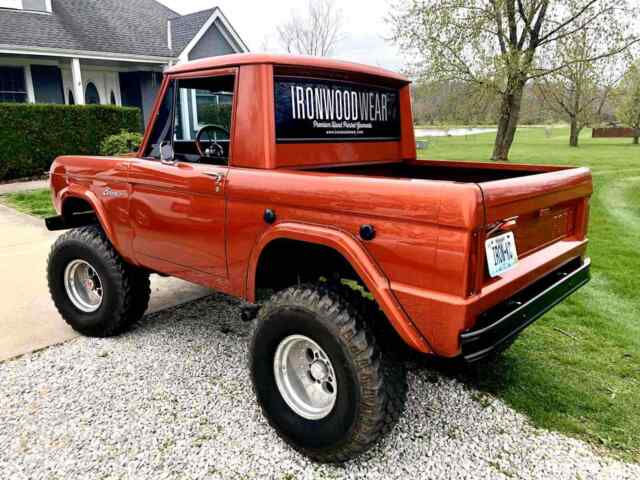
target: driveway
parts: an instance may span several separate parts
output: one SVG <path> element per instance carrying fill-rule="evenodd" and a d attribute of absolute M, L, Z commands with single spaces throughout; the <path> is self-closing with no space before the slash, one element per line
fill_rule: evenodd
<path fill-rule="evenodd" d="M 62 319 L 50 300 L 46 278 L 46 261 L 51 245 L 59 234 L 48 232 L 44 227 L 42 221 L 20 213 L 0 204 L 0 361 L 18 356 L 69 340 L 77 336 Z M 152 275 L 152 294 L 149 312 L 154 312 L 164 308 L 195 299 L 211 292 L 209 290 L 179 280 L 162 278 Z"/>

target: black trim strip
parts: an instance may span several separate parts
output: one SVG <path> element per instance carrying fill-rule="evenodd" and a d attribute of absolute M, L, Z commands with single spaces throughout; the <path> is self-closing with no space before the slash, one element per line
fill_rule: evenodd
<path fill-rule="evenodd" d="M 97 218 L 94 212 L 84 212 L 82 213 L 77 213 L 67 217 L 61 215 L 47 218 L 45 220 L 46 228 L 50 231 L 54 231 L 65 230 L 98 223 Z"/>

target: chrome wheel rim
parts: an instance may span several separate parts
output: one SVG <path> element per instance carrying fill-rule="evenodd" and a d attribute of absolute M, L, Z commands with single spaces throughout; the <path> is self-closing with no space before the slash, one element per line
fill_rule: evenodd
<path fill-rule="evenodd" d="M 86 261 L 77 259 L 69 263 L 66 268 L 64 274 L 64 282 L 67 295 L 75 307 L 81 311 L 87 313 L 91 313 L 97 311 L 101 306 L 103 299 L 103 288 L 101 279 L 94 268 Z"/>
<path fill-rule="evenodd" d="M 326 417 L 332 410 L 336 402 L 338 385 L 332 363 L 323 349 L 314 340 L 302 335 L 291 335 L 282 340 L 278 346 L 274 358 L 274 371 L 277 387 L 286 404 L 295 412 L 302 417 L 309 420 L 318 420 Z"/>

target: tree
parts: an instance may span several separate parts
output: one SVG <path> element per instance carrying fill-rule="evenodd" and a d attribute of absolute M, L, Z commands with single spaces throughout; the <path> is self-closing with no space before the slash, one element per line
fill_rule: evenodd
<path fill-rule="evenodd" d="M 603 16 L 600 21 L 588 26 L 575 34 L 557 42 L 554 48 L 545 53 L 553 57 L 551 64 L 565 64 L 566 68 L 559 70 L 544 77 L 536 83 L 536 89 L 545 105 L 566 119 L 570 125 L 569 145 L 578 148 L 580 134 L 583 128 L 598 122 L 602 119 L 603 110 L 621 76 L 628 59 L 622 52 L 614 52 L 609 56 L 605 56 L 592 62 L 580 61 L 603 43 L 616 43 L 621 30 L 617 16 L 610 18 Z"/>
<path fill-rule="evenodd" d="M 295 11 L 291 11 L 291 19 L 277 27 L 277 32 L 280 42 L 288 53 L 317 56 L 330 56 L 339 42 L 343 39 L 342 28 L 342 13 L 333 0 L 308 0 L 304 14 Z"/>
<path fill-rule="evenodd" d="M 396 0 L 389 18 L 392 28 L 392 40 L 414 58 L 412 65 L 418 75 L 434 80 L 457 80 L 487 86 L 495 90 L 500 98 L 497 133 L 492 160 L 506 160 L 517 129 L 524 90 L 527 82 L 562 70 L 572 63 L 550 56 L 542 57 L 541 52 L 551 48 L 604 18 L 618 17 L 621 23 L 632 22 L 634 18 L 629 8 L 630 0 Z M 596 46 L 586 57 L 573 61 L 577 63 L 588 63 L 626 49 L 640 40 L 634 28 L 623 28 L 619 40 Z"/>
<path fill-rule="evenodd" d="M 636 129 L 636 133 L 640 132 L 640 65 L 635 65 L 631 66 L 625 75 L 620 85 L 618 97 L 616 115 L 624 124 Z M 632 143 L 636 145 L 640 144 L 639 136 L 635 135 Z"/>
<path fill-rule="evenodd" d="M 434 82 L 417 82 L 413 87 L 413 104 L 414 120 L 419 123 L 428 124 L 483 124 L 488 123 L 495 114 L 496 102 L 494 93 L 475 85 L 462 82 L 448 81 L 436 81 Z M 464 103 L 458 100 L 465 98 Z"/>

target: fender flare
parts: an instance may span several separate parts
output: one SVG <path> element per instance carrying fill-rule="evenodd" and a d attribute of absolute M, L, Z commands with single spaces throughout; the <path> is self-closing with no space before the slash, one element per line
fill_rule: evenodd
<path fill-rule="evenodd" d="M 105 220 L 107 217 L 103 206 L 97 197 L 91 190 L 74 185 L 70 185 L 60 191 L 59 195 L 60 201 L 60 212 L 62 213 L 65 201 L 70 198 L 76 198 L 86 201 L 92 208 L 100 225 L 107 236 L 107 238 L 113 238 L 113 232 L 111 226 Z"/>
<path fill-rule="evenodd" d="M 258 262 L 265 247 L 275 240 L 282 239 L 287 239 L 322 245 L 331 248 L 340 254 L 351 266 L 360 277 L 401 338 L 412 348 L 424 353 L 433 352 L 427 341 L 419 332 L 399 303 L 392 292 L 387 278 L 360 242 L 350 233 L 342 230 L 311 224 L 292 222 L 284 222 L 276 225 L 268 230 L 259 238 L 252 251 L 248 266 L 245 285 L 245 297 L 251 302 L 255 302 L 255 286 Z"/>

